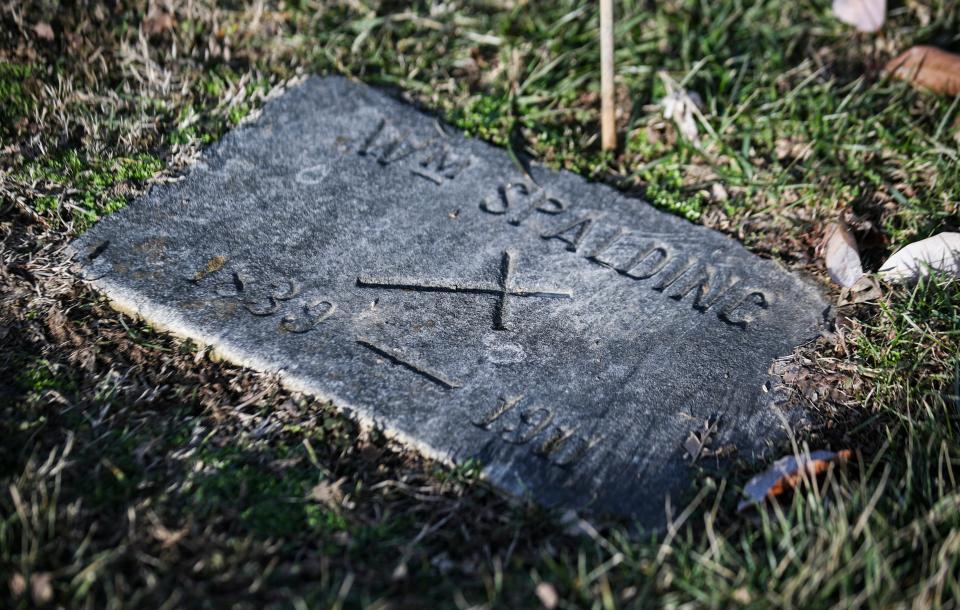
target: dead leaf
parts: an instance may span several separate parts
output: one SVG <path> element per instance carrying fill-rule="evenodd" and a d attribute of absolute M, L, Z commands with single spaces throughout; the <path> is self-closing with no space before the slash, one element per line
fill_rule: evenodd
<path fill-rule="evenodd" d="M 175 23 L 173 16 L 164 12 L 154 13 L 148 16 L 143 20 L 142 25 L 143 31 L 148 35 L 155 35 L 160 34 L 174 27 Z"/>
<path fill-rule="evenodd" d="M 53 597 L 52 576 L 49 572 L 33 573 L 30 578 L 30 585 L 31 595 L 34 602 L 38 606 L 47 604 Z"/>
<path fill-rule="evenodd" d="M 931 270 L 960 277 L 960 233 L 952 232 L 944 232 L 908 245 L 893 254 L 881 267 L 878 273 L 887 281 L 902 283 L 910 283 L 928 275 Z"/>
<path fill-rule="evenodd" d="M 690 457 L 692 462 L 696 462 L 701 457 L 707 457 L 712 454 L 708 448 L 720 420 L 713 419 L 704 422 L 702 430 L 691 431 L 684 443 L 684 447 Z"/>
<path fill-rule="evenodd" d="M 542 605 L 548 610 L 552 610 L 557 607 L 559 601 L 559 597 L 554 587 L 550 583 L 542 582 L 535 587 L 535 592 Z"/>
<path fill-rule="evenodd" d="M 15 599 L 22 597 L 26 590 L 26 581 L 23 575 L 18 572 L 14 572 L 9 579 L 8 586 L 11 596 Z"/>
<path fill-rule="evenodd" d="M 334 482 L 326 481 L 322 481 L 313 487 L 310 493 L 310 499 L 325 505 L 331 508 L 339 508 L 343 499 L 343 493 L 341 487 L 347 478 L 341 478 Z"/>
<path fill-rule="evenodd" d="M 694 103 L 684 91 L 677 91 L 666 96 L 659 101 L 663 109 L 663 115 L 664 119 L 674 121 L 680 133 L 688 140 L 695 141 L 698 136 L 698 130 L 692 110 Z"/>
<path fill-rule="evenodd" d="M 158 519 L 153 519 L 154 523 L 150 529 L 150 533 L 157 541 L 161 543 L 162 548 L 167 549 L 175 547 L 186 535 L 189 530 L 187 527 L 174 531 L 169 529 L 162 524 Z"/>
<path fill-rule="evenodd" d="M 397 581 L 405 580 L 409 573 L 409 569 L 405 561 L 401 561 L 394 569 L 391 576 L 392 580 Z"/>
<path fill-rule="evenodd" d="M 664 73 L 659 74 L 668 94 L 659 100 L 658 104 L 662 109 L 662 114 L 665 120 L 674 122 L 679 132 L 689 141 L 697 141 L 699 131 L 697 125 L 696 116 L 703 101 L 696 92 L 689 92 Z"/>
<path fill-rule="evenodd" d="M 835 462 L 842 462 L 850 459 L 852 454 L 850 450 L 844 450 L 836 452 L 821 450 L 798 456 L 793 455 L 784 457 L 778 460 L 765 471 L 751 479 L 744 488 L 744 495 L 747 497 L 738 504 L 737 512 L 742 512 L 767 499 L 775 497 L 795 488 L 804 476 L 815 476 L 827 470 Z"/>
<path fill-rule="evenodd" d="M 895 78 L 909 82 L 917 87 L 953 96 L 960 94 L 960 56 L 929 46 L 914 46 L 902 54 L 891 60 L 886 64 L 884 71 Z"/>
<path fill-rule="evenodd" d="M 845 288 L 850 288 L 864 275 L 856 242 L 843 220 L 841 219 L 836 222 L 829 224 L 824 234 L 821 249 L 828 274 L 833 281 Z"/>
<path fill-rule="evenodd" d="M 194 274 L 192 281 L 197 282 L 201 281 L 204 277 L 215 273 L 221 269 L 227 260 L 225 256 L 221 255 L 217 255 L 208 260 L 205 266 Z"/>
<path fill-rule="evenodd" d="M 752 602 L 752 597 L 747 587 L 739 587 L 732 592 L 732 598 L 736 601 L 742 605 L 748 605 Z"/>
<path fill-rule="evenodd" d="M 38 22 L 33 28 L 35 34 L 40 38 L 47 41 L 54 41 L 55 36 L 54 32 L 50 24 L 45 22 Z"/>
<path fill-rule="evenodd" d="M 703 441 L 699 438 L 698 433 L 691 431 L 684 443 L 684 447 L 688 455 L 692 461 L 696 461 L 700 454 L 703 448 Z"/>
<path fill-rule="evenodd" d="M 718 182 L 714 182 L 710 188 L 710 197 L 714 202 L 721 203 L 728 201 L 729 197 L 728 191 Z"/>
<path fill-rule="evenodd" d="M 882 296 L 882 292 L 878 283 L 874 277 L 863 275 L 852 287 L 842 289 L 839 299 L 838 305 L 847 305 L 866 302 L 877 299 Z"/>
<path fill-rule="evenodd" d="M 833 0 L 832 8 L 835 16 L 841 21 L 855 27 L 859 32 L 876 32 L 884 25 L 886 13 L 886 0 Z"/>

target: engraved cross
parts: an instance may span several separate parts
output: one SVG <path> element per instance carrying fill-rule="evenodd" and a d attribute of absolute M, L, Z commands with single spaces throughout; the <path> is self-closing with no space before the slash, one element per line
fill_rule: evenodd
<path fill-rule="evenodd" d="M 517 254 L 514 250 L 505 250 L 502 255 L 500 268 L 496 284 L 490 283 L 463 282 L 443 280 L 423 280 L 405 277 L 383 277 L 361 276 L 357 278 L 358 285 L 362 287 L 390 289 L 401 289 L 432 292 L 444 292 L 486 294 L 492 294 L 498 297 L 494 312 L 494 330 L 506 330 L 510 312 L 510 297 L 532 297 L 562 299 L 571 298 L 571 291 L 535 289 L 516 286 L 512 282 L 516 264 Z"/>

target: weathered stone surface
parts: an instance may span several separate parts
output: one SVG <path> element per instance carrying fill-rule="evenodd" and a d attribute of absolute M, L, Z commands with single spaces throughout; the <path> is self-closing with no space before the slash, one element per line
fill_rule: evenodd
<path fill-rule="evenodd" d="M 816 335 L 827 305 L 816 291 L 774 263 L 754 256 L 733 240 L 568 173 L 533 167 L 531 182 L 503 151 L 460 135 L 431 118 L 367 86 L 334 77 L 313 78 L 270 103 L 259 120 L 226 136 L 179 182 L 154 187 L 148 195 L 100 223 L 73 245 L 85 275 L 119 307 L 136 312 L 153 324 L 213 346 L 229 359 L 262 371 L 279 371 L 290 386 L 318 395 L 435 456 L 458 462 L 477 457 L 494 483 L 547 504 L 631 515 L 652 526 L 662 522 L 666 496 L 676 506 L 690 476 L 682 442 L 709 419 L 720 418 L 715 446 L 735 443 L 743 457 L 757 454 L 781 423 L 766 374 L 772 362 Z"/>

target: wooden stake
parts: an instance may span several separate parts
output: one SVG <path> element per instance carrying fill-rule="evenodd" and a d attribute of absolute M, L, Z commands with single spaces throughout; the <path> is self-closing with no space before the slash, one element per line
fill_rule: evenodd
<path fill-rule="evenodd" d="M 611 151 L 616 149 L 617 143 L 615 119 L 614 51 L 614 19 L 613 0 L 600 0 L 600 36 L 601 58 L 601 125 L 602 147 L 603 151 Z"/>

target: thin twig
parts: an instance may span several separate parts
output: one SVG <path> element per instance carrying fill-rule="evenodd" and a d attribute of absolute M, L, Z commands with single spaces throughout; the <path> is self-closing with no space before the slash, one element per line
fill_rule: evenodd
<path fill-rule="evenodd" d="M 602 150 L 611 151 L 616 149 L 617 141 L 615 121 L 614 58 L 614 45 L 613 40 L 614 30 L 613 23 L 614 19 L 613 0 L 600 0 L 601 83 L 601 120 Z"/>

